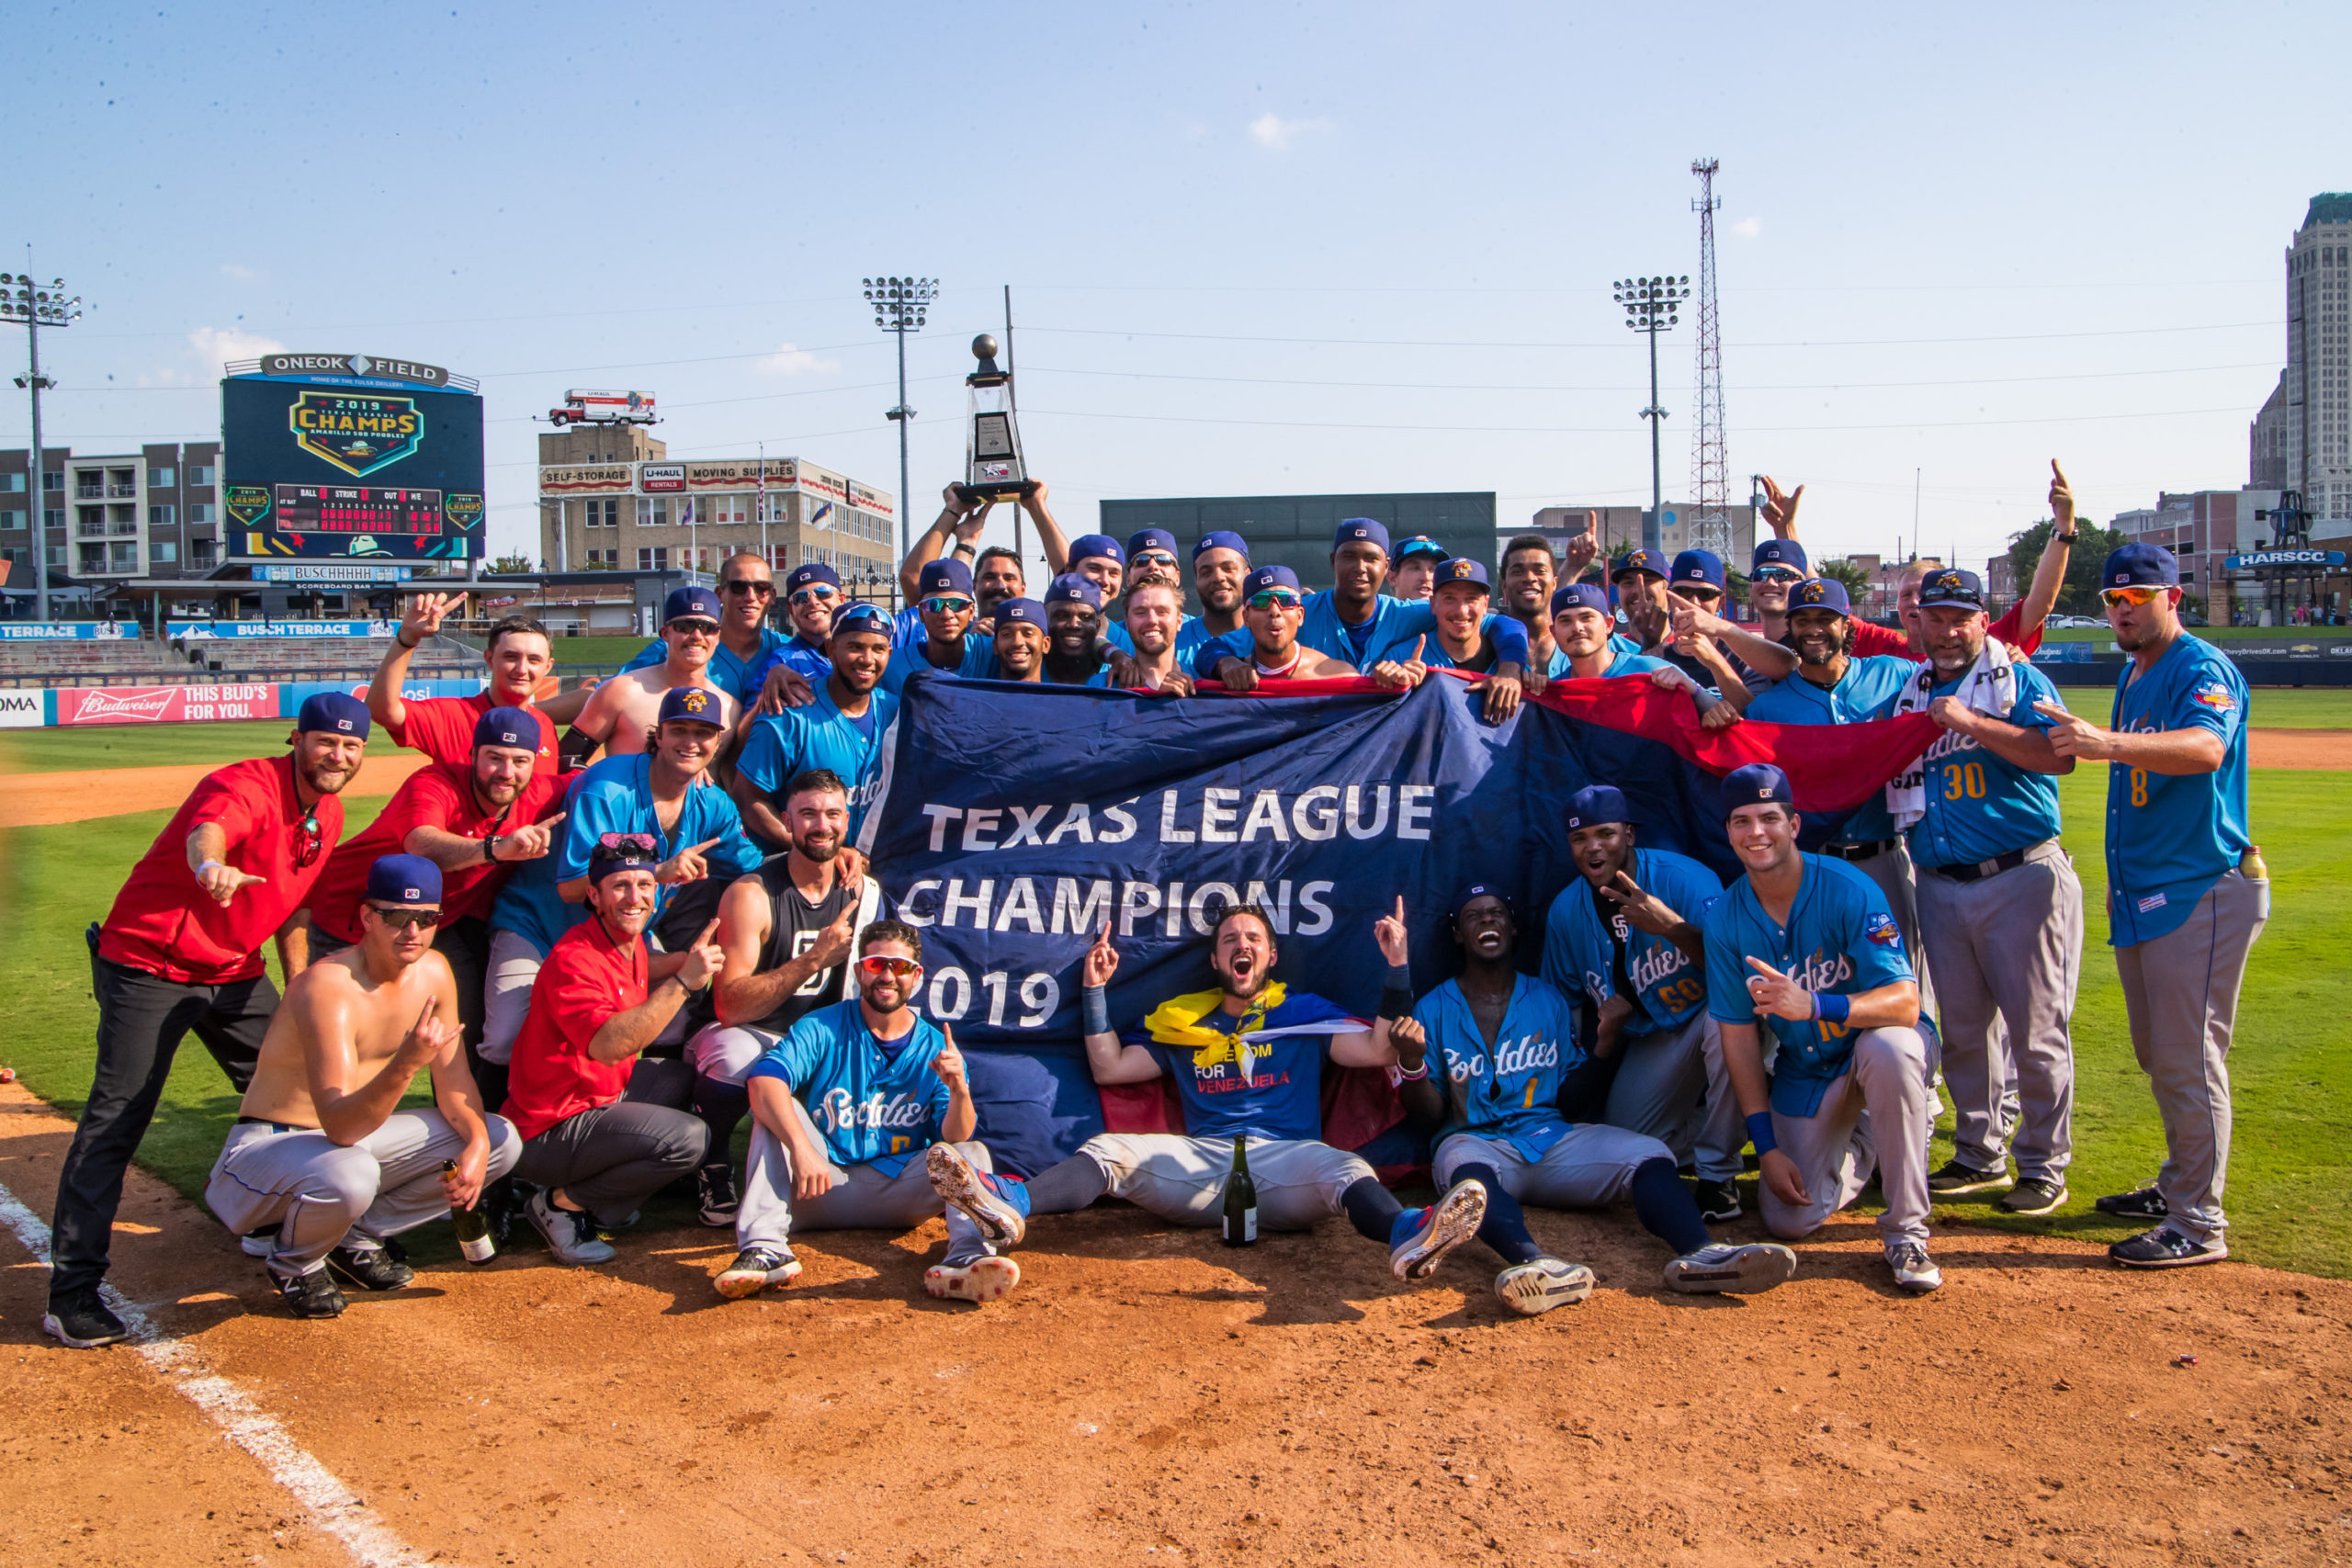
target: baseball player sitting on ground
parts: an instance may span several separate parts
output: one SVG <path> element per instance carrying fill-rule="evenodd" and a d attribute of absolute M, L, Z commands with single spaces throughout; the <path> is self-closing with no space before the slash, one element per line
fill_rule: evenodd
<path fill-rule="evenodd" d="M 1457 899 L 1451 930 L 1464 954 L 1464 972 L 1423 997 L 1411 1016 L 1393 1022 L 1405 1107 L 1419 1122 L 1444 1126 L 1431 1166 L 1438 1186 L 1475 1180 L 1487 1191 L 1486 1214 L 1476 1235 L 1507 1264 L 1494 1286 L 1504 1304 L 1530 1316 L 1586 1298 L 1593 1285 L 1591 1269 L 1546 1255 L 1527 1231 L 1520 1201 L 1557 1208 L 1598 1207 L 1631 1200 L 1644 1226 L 1677 1249 L 1663 1276 L 1667 1288 L 1685 1293 L 1756 1292 L 1790 1279 L 1797 1260 L 1785 1246 L 1714 1244 L 1667 1145 L 1653 1136 L 1601 1123 L 1566 1124 L 1559 1103 L 1564 1070 L 1577 1055 L 1574 1005 L 1548 981 L 1514 972 L 1517 924 L 1507 899 L 1485 886 L 1472 886 Z M 1393 919 L 1380 922 L 1384 953 L 1395 964 L 1404 956 L 1402 898 Z"/>
<path fill-rule="evenodd" d="M 1111 1029 L 1104 988 L 1118 964 L 1107 924 L 1084 961 L 1080 1003 L 1090 1069 L 1097 1084 L 1141 1083 L 1170 1076 L 1183 1106 L 1187 1134 L 1101 1134 L 1027 1184 L 1026 1201 L 1032 1214 L 1073 1212 L 1108 1192 L 1182 1225 L 1216 1225 L 1236 1137 L 1244 1137 L 1265 1230 L 1302 1230 L 1344 1212 L 1361 1234 L 1389 1247 L 1391 1271 L 1400 1280 L 1427 1279 L 1449 1250 L 1476 1233 L 1486 1213 L 1487 1191 L 1478 1180 L 1459 1180 L 1427 1209 L 1404 1210 L 1362 1157 L 1320 1142 L 1320 1079 L 1325 1059 L 1343 1066 L 1390 1067 L 1396 1063 L 1388 1031 L 1413 1005 L 1400 926 L 1378 938 L 1392 964 L 1379 1020 L 1368 1026 L 1328 1001 L 1270 978 L 1277 956 L 1272 919 L 1257 906 L 1235 904 L 1219 912 L 1209 938 L 1217 988 L 1176 997 L 1157 1008 L 1125 1039 Z M 968 1275 L 988 1258 L 983 1245 L 1018 1242 L 999 1224 L 981 1178 L 953 1148 L 942 1144 L 930 1153 L 930 1175 L 941 1197 L 973 1220 L 978 1235 L 952 1242 L 944 1264 L 926 1273 L 926 1290 L 938 1296 L 971 1294 Z"/>
<path fill-rule="evenodd" d="M 522 1143 L 504 1119 L 485 1113 L 461 1047 L 455 985 L 448 964 L 430 944 L 440 913 L 441 871 L 424 857 L 394 853 L 374 861 L 360 904 L 360 942 L 309 967 L 291 984 L 269 1027 L 238 1117 L 207 1183 L 205 1201 L 235 1235 L 277 1227 L 265 1266 L 288 1313 L 301 1318 L 335 1318 L 347 1304 L 327 1269 L 370 1292 L 400 1289 L 414 1277 L 390 1244 L 390 1237 L 474 1202 L 485 1183 L 512 1170 Z M 434 1108 L 398 1109 L 417 1072 L 430 1069 Z"/>
<path fill-rule="evenodd" d="M 1917 1029 L 1918 996 L 1899 931 L 1876 884 L 1846 862 L 1804 853 L 1795 845 L 1801 820 L 1785 773 L 1760 762 L 1736 769 L 1721 783 L 1729 840 L 1747 870 L 1711 908 L 1704 920 L 1709 1003 L 1720 1029 L 1724 1058 L 1759 1162 L 1762 1214 L 1770 1232 L 1785 1239 L 1801 1239 L 1860 1195 L 1876 1167 L 1887 1205 L 1879 1222 L 1896 1284 L 1916 1293 L 1936 1290 L 1942 1280 L 1927 1250 L 1928 1086 L 1926 1045 Z M 1769 1077 L 1758 1045 L 1766 1020 L 1780 1046 Z"/>
<path fill-rule="evenodd" d="M 928 1178 L 923 1151 L 951 1147 L 971 1183 L 965 1201 L 980 1212 L 990 1233 L 1016 1243 L 1023 1234 L 1024 1208 L 1019 1186 L 991 1178 L 989 1150 L 973 1139 L 978 1116 L 963 1059 L 949 1035 L 910 1010 L 922 976 L 921 933 L 900 921 L 886 919 L 864 927 L 857 939 L 859 983 L 856 996 L 805 1016 L 752 1066 L 747 1078 L 755 1124 L 736 1227 L 740 1255 L 714 1281 L 719 1294 L 736 1300 L 797 1278 L 801 1269 L 787 1243 L 793 1228 L 910 1228 L 942 1212 L 943 1201 Z M 979 1266 L 965 1271 L 963 1295 L 977 1301 L 996 1299 L 1019 1281 L 1017 1263 L 987 1255 L 970 1219 L 950 1214 L 950 1245 L 974 1249 Z"/>

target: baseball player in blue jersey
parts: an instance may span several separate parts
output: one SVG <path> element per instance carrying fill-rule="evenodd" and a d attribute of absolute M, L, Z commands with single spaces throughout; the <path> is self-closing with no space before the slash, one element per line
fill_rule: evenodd
<path fill-rule="evenodd" d="M 2102 598 L 2118 645 L 2132 658 L 2119 682 L 2109 729 L 2047 705 L 2052 746 L 2058 756 L 2108 761 L 2110 767 L 2106 840 L 2110 928 L 2137 1061 L 2149 1077 L 2163 1121 L 2168 1154 L 2153 1189 L 2098 1200 L 2102 1212 L 2161 1219 L 2162 1224 L 2109 1248 L 2118 1264 L 2145 1269 L 2203 1264 L 2227 1257 L 2222 1203 L 2232 1112 L 2226 1062 L 2246 959 L 2268 916 L 2270 887 L 2249 833 L 2246 740 L 2248 692 L 2233 663 L 2180 626 L 2177 559 L 2163 547 L 2135 543 L 2114 551 L 2101 567 Z"/>
<path fill-rule="evenodd" d="M 1704 922 L 1709 1007 L 1717 1020 L 1726 1068 L 1759 1160 L 1761 1209 L 1771 1234 L 1791 1241 L 1807 1235 L 1860 1195 L 1876 1168 L 1887 1207 L 1879 1221 L 1887 1260 L 1899 1287 L 1916 1292 L 1933 1292 L 1942 1280 L 1928 1252 L 1928 1142 L 1932 1124 L 1926 1043 L 1917 1027 L 1919 999 L 1902 937 L 1877 886 L 1845 862 L 1798 851 L 1800 819 L 1785 773 L 1768 763 L 1736 768 L 1722 781 L 1727 835 L 1746 871 L 1708 910 Z M 1768 1027 L 1779 1044 L 1768 1077 L 1759 1042 Z"/>
<path fill-rule="evenodd" d="M 1144 528 L 1131 535 L 1125 544 L 1126 559 L 1122 592 L 1114 601 L 1106 594 L 1100 627 L 1103 639 L 1121 651 L 1132 655 L 1138 651 L 1135 635 L 1127 624 L 1127 611 L 1135 589 L 1148 582 L 1164 583 L 1175 592 L 1181 615 L 1182 589 L 1174 535 L 1161 528 Z"/>
<path fill-rule="evenodd" d="M 1915 865 L 1921 938 L 1941 1010 L 1941 1065 L 1955 1109 L 1954 1156 L 1928 1179 L 1931 1194 L 1949 1197 L 2009 1186 L 1997 1206 L 2010 1213 L 2045 1214 L 2065 1201 L 2075 1069 L 2068 1025 L 2078 986 L 2083 919 L 2081 886 L 2063 848 L 2056 776 L 2074 768 L 2052 750 L 2043 705 L 2062 706 L 2049 680 L 1989 635 L 1980 581 L 1969 571 L 1939 568 L 1922 580 L 1920 636 L 1928 657 L 1898 692 L 1893 712 L 1929 712 L 1946 731 L 1886 792 L 1895 827 L 1905 833 Z M 2017 1156 L 2018 1180 L 2008 1185 L 2006 1157 Z"/>
<path fill-rule="evenodd" d="M 741 754 L 731 793 L 753 838 L 771 852 L 787 848 L 791 840 L 781 815 L 781 791 L 790 779 L 808 768 L 828 768 L 851 785 L 851 838 L 858 837 L 866 812 L 880 793 L 899 700 L 877 688 L 892 656 L 888 615 L 873 605 L 859 603 L 840 612 L 829 644 L 831 670 L 819 684 L 814 703 L 755 717 Z"/>
<path fill-rule="evenodd" d="M 1216 987 L 1170 998 L 1124 1035 L 1111 1027 L 1104 988 L 1118 964 L 1108 924 L 1084 961 L 1080 1003 L 1090 1070 L 1098 1085 L 1171 1080 L 1183 1110 L 1185 1134 L 1102 1134 L 1025 1186 L 1030 1213 L 1069 1213 L 1109 1192 L 1181 1225 L 1216 1226 L 1236 1138 L 1245 1139 L 1263 1229 L 1307 1230 L 1321 1219 L 1345 1213 L 1361 1235 L 1389 1248 L 1391 1272 L 1401 1281 L 1427 1279 L 1449 1251 L 1477 1232 L 1486 1212 L 1487 1190 L 1476 1180 L 1456 1181 L 1429 1208 L 1405 1210 L 1361 1156 L 1319 1141 L 1322 1066 L 1395 1067 L 1389 1031 L 1413 1006 L 1402 922 L 1383 918 L 1374 931 L 1390 969 L 1379 1019 L 1368 1025 L 1325 999 L 1272 978 L 1277 953 L 1272 917 L 1255 906 L 1233 904 L 1220 912 L 1209 939 Z M 985 1253 L 977 1245 L 1020 1239 L 998 1234 L 980 1176 L 958 1152 L 943 1146 L 930 1155 L 931 1174 L 941 1196 L 974 1223 L 978 1238 L 952 1246 L 944 1264 L 925 1279 L 934 1295 L 965 1294 L 966 1273 Z"/>
<path fill-rule="evenodd" d="M 1793 1274 L 1795 1255 L 1777 1243 L 1741 1247 L 1714 1243 L 1668 1147 L 1657 1138 L 1618 1126 L 1565 1121 L 1560 1101 L 1564 1071 L 1577 1058 L 1575 1009 L 1566 994 L 1544 979 L 1518 974 L 1512 966 L 1518 927 L 1507 899 L 1487 886 L 1473 886 L 1457 897 L 1452 926 L 1464 955 L 1464 972 L 1421 998 L 1411 1018 L 1393 1022 L 1405 1107 L 1419 1122 L 1442 1127 L 1431 1167 L 1439 1187 L 1476 1180 L 1487 1192 L 1486 1215 L 1476 1234 L 1507 1265 L 1494 1283 L 1498 1297 L 1513 1310 L 1531 1316 L 1586 1298 L 1593 1284 L 1591 1269 L 1546 1254 L 1528 1233 L 1521 1201 L 1556 1208 L 1589 1208 L 1631 1201 L 1644 1226 L 1676 1248 L 1663 1282 L 1681 1293 L 1751 1292 L 1770 1289 Z M 1402 930 L 1402 898 L 1393 923 Z"/>
<path fill-rule="evenodd" d="M 1577 1088 L 1599 1121 L 1662 1141 L 1681 1163 L 1696 1163 L 1698 1208 L 1708 1221 L 1736 1220 L 1742 1213 L 1736 1189 L 1746 1136 L 1723 1065 L 1718 1030 L 1706 1006 L 1706 955 L 1698 922 L 1724 889 L 1715 874 L 1700 863 L 1671 852 L 1637 847 L 1637 829 L 1622 791 L 1596 784 L 1572 796 L 1566 819 L 1571 859 L 1580 875 L 1558 894 L 1546 915 L 1542 976 L 1566 994 L 1589 998 L 1597 1015 L 1590 1066 Z"/>
<path fill-rule="evenodd" d="M 1416 535 L 1396 542 L 1391 566 L 1385 590 L 1391 597 L 1407 602 L 1429 600 L 1433 586 L 1435 568 L 1450 558 L 1445 547 L 1428 536 Z"/>
<path fill-rule="evenodd" d="M 796 568 L 786 577 L 783 592 L 786 615 L 795 634 L 787 640 L 768 651 L 752 669 L 745 685 L 757 694 L 765 690 L 770 673 L 781 666 L 813 687 L 821 683 L 831 671 L 826 649 L 833 633 L 835 614 L 848 603 L 836 569 L 820 561 Z"/>
<path fill-rule="evenodd" d="M 1430 601 L 1436 623 L 1434 635 L 1417 638 L 1410 650 L 1392 649 L 1370 672 L 1385 682 L 1417 684 L 1430 669 L 1455 668 L 1479 675 L 1472 689 L 1485 690 L 1484 716 L 1487 723 L 1498 724 L 1517 710 L 1521 694 L 1521 681 L 1501 671 L 1501 660 L 1491 626 L 1518 623 L 1488 615 L 1491 592 L 1487 567 L 1473 558 L 1456 558 L 1441 562 L 1434 570 L 1435 585 Z"/>
<path fill-rule="evenodd" d="M 1074 571 L 1055 577 L 1042 599 L 1046 612 L 1047 644 L 1039 676 L 1044 683 L 1085 685 L 1104 668 L 1105 660 L 1101 629 L 1102 589 L 1088 576 Z"/>
<path fill-rule="evenodd" d="M 892 698 L 901 697 L 907 681 L 919 671 L 933 671 L 966 679 L 993 678 L 995 669 L 992 639 L 971 631 L 977 604 L 970 568 L 957 558 L 931 561 L 918 570 L 916 600 L 900 616 L 913 615 L 919 636 L 908 636 L 902 628 L 895 630 L 890 655 L 879 685 Z"/>
<path fill-rule="evenodd" d="M 768 563 L 753 551 L 737 551 L 722 562 L 720 570 L 720 637 L 711 653 L 707 669 L 708 679 L 747 708 L 757 703 L 763 692 L 755 673 L 770 667 L 766 657 L 791 641 L 791 635 L 765 623 L 776 592 Z M 667 640 L 656 637 L 622 667 L 623 672 L 663 665 L 672 655 Z"/>
<path fill-rule="evenodd" d="M 989 1150 L 974 1139 L 978 1116 L 963 1059 L 951 1037 L 910 1009 L 922 974 L 920 932 L 894 919 L 866 925 L 856 939 L 858 986 L 855 997 L 802 1017 L 746 1076 L 755 1123 L 736 1222 L 739 1258 L 714 1280 L 719 1295 L 740 1300 L 771 1284 L 788 1284 L 801 1270 L 788 1243 L 793 1229 L 910 1228 L 943 1211 L 928 1177 L 923 1156 L 934 1145 L 952 1144 L 974 1178 L 972 1204 L 983 1208 L 992 1226 L 1016 1243 L 1023 1234 L 1024 1208 L 1018 1185 L 991 1178 Z M 967 1300 L 994 1300 L 1018 1281 L 1019 1269 L 1010 1258 L 986 1257 L 967 1272 Z M 950 1219 L 951 1237 L 968 1234 L 969 1222 L 960 1213 Z"/>
<path fill-rule="evenodd" d="M 1706 728 L 1722 728 L 1739 720 L 1738 710 L 1668 662 L 1634 650 L 1629 641 L 1611 633 L 1614 614 L 1605 590 L 1596 582 L 1577 582 L 1562 586 L 1552 594 L 1553 678 L 1619 678 L 1645 675 L 1662 687 L 1688 692 Z"/>

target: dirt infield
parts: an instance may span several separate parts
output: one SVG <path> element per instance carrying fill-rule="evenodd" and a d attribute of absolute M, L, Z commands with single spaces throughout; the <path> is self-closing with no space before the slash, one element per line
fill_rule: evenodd
<path fill-rule="evenodd" d="M 11 775 L 0 796 L 0 828 L 42 826 L 156 809 L 175 810 L 217 765 L 184 764 L 166 766 Z M 429 760 L 417 752 L 393 751 L 366 757 L 357 777 L 341 793 L 352 799 L 389 795 Z"/>
<path fill-rule="evenodd" d="M 2252 767 L 2321 770 L 2352 770 L 2352 731 L 2331 729 L 2256 729 L 2249 731 L 2249 761 Z"/>
<path fill-rule="evenodd" d="M 1667 1296 L 1656 1285 L 1661 1253 L 1623 1216 L 1532 1215 L 1539 1237 L 1601 1274 L 1593 1300 L 1533 1321 L 1507 1316 L 1487 1288 L 1491 1260 L 1458 1254 L 1434 1287 L 1407 1292 L 1343 1224 L 1237 1254 L 1121 1207 L 1042 1223 L 1017 1294 L 987 1309 L 928 1301 L 918 1283 L 944 1231 L 811 1236 L 801 1283 L 751 1303 L 720 1303 L 707 1280 L 732 1250 L 713 1232 L 628 1236 L 611 1270 L 559 1270 L 533 1249 L 475 1272 L 452 1262 L 327 1325 L 277 1317 L 252 1264 L 202 1213 L 137 1176 L 116 1239 L 117 1283 L 276 1416 L 424 1559 L 474 1564 L 1509 1563 L 1823 1562 L 2318 1562 L 2352 1557 L 2352 1478 L 2342 1474 L 2352 1381 L 2352 1287 L 2239 1266 L 2126 1277 L 2078 1247 L 1936 1224 L 1945 1291 L 1919 1300 L 1892 1291 L 1866 1221 L 1842 1219 L 1804 1247 L 1800 1279 L 1770 1297 L 1713 1301 Z M 84 1564 L 345 1560 L 259 1469 L 127 1351 L 65 1352 L 37 1332 L 44 1273 L 0 1238 L 0 1320 L 17 1361 L 0 1408 L 0 1561 Z M 69 1125 L 17 1089 L 0 1089 L 0 1182 L 44 1216 Z"/>

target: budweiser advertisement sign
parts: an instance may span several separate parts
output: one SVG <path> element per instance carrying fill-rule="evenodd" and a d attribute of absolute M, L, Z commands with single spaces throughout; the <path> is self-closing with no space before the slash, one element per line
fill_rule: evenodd
<path fill-rule="evenodd" d="M 278 686 L 274 683 L 55 689 L 57 721 L 60 726 L 272 719 L 280 716 Z"/>

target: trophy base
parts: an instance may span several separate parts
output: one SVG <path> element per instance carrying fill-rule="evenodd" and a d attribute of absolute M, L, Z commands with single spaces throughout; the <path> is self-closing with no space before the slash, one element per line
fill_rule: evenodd
<path fill-rule="evenodd" d="M 1024 497 L 1035 493 L 1035 481 L 1024 479 L 989 479 L 967 481 L 961 488 L 971 496 L 994 500 Z"/>

